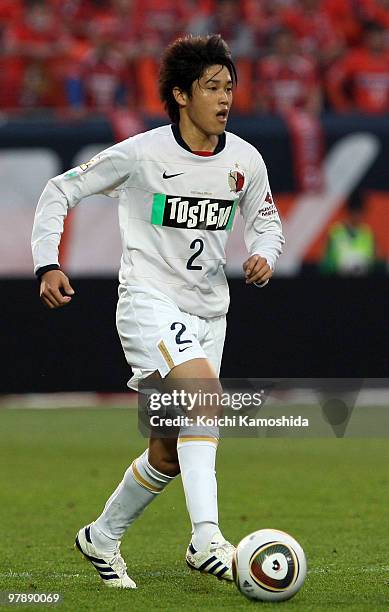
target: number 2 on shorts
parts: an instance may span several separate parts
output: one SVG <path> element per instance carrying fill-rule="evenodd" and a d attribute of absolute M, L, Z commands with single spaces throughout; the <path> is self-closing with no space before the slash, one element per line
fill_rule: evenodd
<path fill-rule="evenodd" d="M 189 344 L 190 345 L 192 344 L 192 340 L 188 339 L 189 340 L 184 340 L 181 338 L 182 334 L 186 331 L 186 325 L 180 322 L 173 322 L 170 328 L 173 331 L 177 330 L 176 329 L 178 325 L 180 328 L 175 337 L 176 343 L 179 345 Z M 182 348 L 177 349 L 181 352 L 190 347 L 186 346 Z"/>

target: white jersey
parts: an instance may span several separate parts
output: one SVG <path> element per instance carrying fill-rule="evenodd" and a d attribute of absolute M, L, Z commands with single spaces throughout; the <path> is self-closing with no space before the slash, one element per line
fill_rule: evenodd
<path fill-rule="evenodd" d="M 250 255 L 261 254 L 273 269 L 282 247 L 283 241 L 280 219 L 272 198 L 265 165 L 261 156 L 255 148 L 231 132 L 223 134 L 213 155 L 205 157 L 192 153 L 184 142 L 176 126 L 163 126 L 130 138 L 105 150 L 88 162 L 50 180 L 44 190 L 38 204 L 33 228 L 32 243 L 35 272 L 45 266 L 58 263 L 58 248 L 64 220 L 68 210 L 78 204 L 82 198 L 95 194 L 104 194 L 119 198 L 119 220 L 123 251 L 119 276 L 120 283 L 127 286 L 136 285 L 157 289 L 172 299 L 183 311 L 206 318 L 219 316 L 228 312 L 229 292 L 224 270 L 226 261 L 225 248 L 237 207 L 245 219 L 245 242 Z M 101 244 L 95 248 L 104 248 L 104 235 Z"/>

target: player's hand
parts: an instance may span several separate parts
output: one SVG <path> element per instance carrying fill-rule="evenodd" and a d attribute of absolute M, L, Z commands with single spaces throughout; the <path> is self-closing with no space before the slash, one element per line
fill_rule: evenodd
<path fill-rule="evenodd" d="M 67 304 L 71 301 L 71 296 L 75 293 L 70 284 L 68 277 L 60 270 L 51 270 L 42 275 L 40 287 L 40 298 L 48 307 L 52 309 L 61 307 Z"/>
<path fill-rule="evenodd" d="M 243 263 L 243 268 L 246 280 L 246 284 L 258 283 L 262 283 L 270 279 L 273 273 L 273 272 L 265 258 L 258 255 L 253 255 Z"/>

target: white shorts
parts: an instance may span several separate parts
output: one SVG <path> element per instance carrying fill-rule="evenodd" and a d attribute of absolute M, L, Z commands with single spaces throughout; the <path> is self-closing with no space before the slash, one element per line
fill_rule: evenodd
<path fill-rule="evenodd" d="M 195 358 L 207 358 L 219 375 L 226 331 L 226 320 L 225 316 L 206 319 L 181 311 L 173 301 L 161 292 L 147 287 L 120 285 L 119 290 L 119 298 L 116 317 L 117 328 L 126 359 L 133 371 L 133 376 L 128 383 L 129 388 L 138 390 L 138 382 L 157 370 L 163 379 L 175 366 Z"/>

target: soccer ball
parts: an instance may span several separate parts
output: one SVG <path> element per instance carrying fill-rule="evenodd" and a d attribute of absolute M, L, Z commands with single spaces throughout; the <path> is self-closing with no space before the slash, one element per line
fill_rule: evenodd
<path fill-rule="evenodd" d="M 304 551 L 297 541 L 285 532 L 273 529 L 262 529 L 248 535 L 240 541 L 235 552 L 232 564 L 234 580 L 239 590 L 248 598 L 265 601 L 280 601 L 288 599 L 295 595 L 301 587 L 305 579 L 307 566 Z"/>

